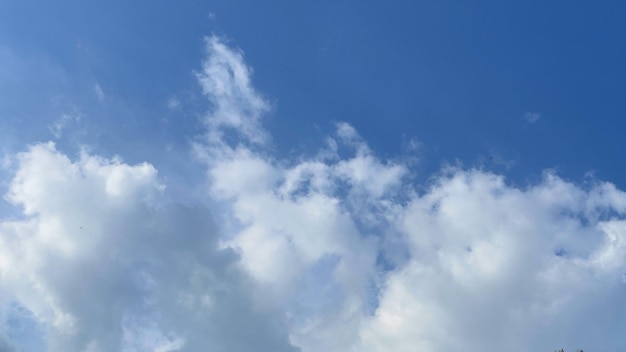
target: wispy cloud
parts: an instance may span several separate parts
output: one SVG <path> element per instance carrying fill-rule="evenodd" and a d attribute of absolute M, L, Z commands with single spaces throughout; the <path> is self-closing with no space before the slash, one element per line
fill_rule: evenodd
<path fill-rule="evenodd" d="M 524 114 L 524 117 L 528 123 L 532 124 L 538 121 L 541 117 L 540 113 L 534 112 L 528 112 Z"/>
<path fill-rule="evenodd" d="M 175 110 L 179 108 L 181 106 L 181 102 L 178 98 L 172 97 L 167 100 L 167 108 L 171 110 Z"/>
<path fill-rule="evenodd" d="M 55 139 L 61 138 L 64 130 L 70 126 L 71 124 L 79 122 L 81 118 L 79 114 L 75 112 L 71 113 L 65 113 L 59 118 L 51 124 L 49 125 L 49 129 Z"/>
<path fill-rule="evenodd" d="M 103 102 L 105 98 L 105 94 L 100 85 L 99 84 L 95 84 L 93 90 L 94 88 L 94 93 L 99 102 Z"/>
<path fill-rule="evenodd" d="M 202 66 L 202 70 L 196 74 L 204 94 L 213 105 L 212 113 L 206 119 L 208 126 L 208 136 L 210 140 L 216 141 L 220 140 L 223 134 L 229 129 L 236 131 L 244 138 L 250 142 L 258 144 L 266 141 L 268 136 L 260 125 L 260 119 L 264 113 L 269 112 L 270 104 L 258 94 L 251 83 L 251 71 L 244 61 L 242 53 L 228 48 L 218 37 L 214 36 L 206 39 L 206 45 L 208 57 Z"/>

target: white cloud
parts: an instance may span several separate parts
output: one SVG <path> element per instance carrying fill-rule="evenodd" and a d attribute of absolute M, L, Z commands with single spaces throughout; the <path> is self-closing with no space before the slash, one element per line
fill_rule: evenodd
<path fill-rule="evenodd" d="M 17 170 L 6 199 L 24 210 L 24 219 L 5 220 L 0 223 L 0 275 L 2 286 L 9 290 L 13 299 L 32 312 L 36 320 L 47 327 L 47 342 L 50 351 L 101 351 L 132 350 L 133 346 L 151 346 L 150 342 L 135 338 L 153 329 L 154 349 L 164 348 L 194 351 L 210 345 L 220 350 L 246 351 L 260 347 L 270 350 L 292 350 L 272 313 L 256 305 L 248 294 L 251 290 L 244 276 L 232 267 L 238 259 L 232 251 L 217 249 L 218 236 L 207 210 L 159 204 L 160 185 L 156 170 L 149 164 L 128 165 L 116 159 L 104 159 L 83 153 L 78 161 L 73 161 L 56 150 L 52 143 L 34 146 L 17 157 Z M 141 332 L 124 339 L 132 331 Z M 180 300 L 181 295 L 187 297 L 184 305 Z M 208 296 L 214 304 L 206 305 Z"/>
<path fill-rule="evenodd" d="M 61 117 L 48 126 L 50 131 L 55 139 L 59 139 L 63 136 L 63 131 L 69 127 L 72 123 L 76 123 L 80 121 L 80 114 L 75 112 L 70 113 L 63 113 Z"/>
<path fill-rule="evenodd" d="M 96 83 L 93 88 L 94 89 L 94 93 L 99 102 L 103 102 L 105 98 L 105 94 L 100 85 Z"/>
<path fill-rule="evenodd" d="M 367 351 L 407 351 L 419 346 L 422 351 L 543 350 L 563 346 L 618 350 L 625 348 L 623 340 L 612 334 L 611 329 L 626 327 L 626 319 L 610 311 L 624 303 L 624 299 L 618 292 L 624 288 L 623 276 L 625 272 L 623 212 L 606 203 L 590 210 L 588 204 L 598 189 L 610 186 L 606 184 L 585 191 L 552 175 L 536 186 L 523 190 L 507 186 L 500 177 L 488 173 L 458 170 L 442 178 L 424 196 L 413 199 L 404 210 L 404 219 L 399 225 L 405 235 L 411 258 L 405 266 L 391 273 L 381 294 L 381 303 L 374 317 L 369 320 L 362 332 Z M 618 211 L 615 218 L 599 221 L 588 217 L 591 211 Z M 615 191 L 610 198 L 626 199 L 624 192 Z"/>
<path fill-rule="evenodd" d="M 532 124 L 538 121 L 541 117 L 541 116 L 539 113 L 535 112 L 528 112 L 524 114 L 524 118 L 531 124 Z"/>
<path fill-rule="evenodd" d="M 405 172 L 404 167 L 378 160 L 350 125 L 343 123 L 337 124 L 337 136 L 340 144 L 354 151 L 354 157 L 340 160 L 336 154 L 336 141 L 332 140 L 328 148 L 312 159 L 295 162 L 277 161 L 264 151 L 265 133 L 258 120 L 267 110 L 267 103 L 249 85 L 249 78 L 241 55 L 211 38 L 208 42 L 209 57 L 203 66 L 204 72 L 221 72 L 200 77 L 200 83 L 215 107 L 207 119 L 208 144 L 196 146 L 199 153 L 207 163 L 212 196 L 225 202 L 227 221 L 236 224 L 224 238 L 223 245 L 241 252 L 241 267 L 251 274 L 270 294 L 274 304 L 287 312 L 292 326 L 292 339 L 303 348 L 323 344 L 327 350 L 337 350 L 349 346 L 356 335 L 359 320 L 365 309 L 363 293 L 376 273 L 376 239 L 362 236 L 359 223 L 353 218 L 354 212 L 365 213 L 365 208 L 378 202 L 399 184 Z M 230 131 L 240 135 L 244 142 L 251 142 L 254 147 L 234 141 L 226 134 Z M 238 119 L 225 119 L 223 111 L 237 111 Z M 237 109 L 222 107 L 231 105 L 236 94 Z M 318 285 L 323 286 L 326 293 L 320 295 Z M 339 195 L 345 191 L 350 195 L 345 199 Z M 224 69 L 224 62 L 235 69 Z M 308 284 L 302 281 L 314 280 L 316 284 Z"/>
<path fill-rule="evenodd" d="M 182 339 L 177 339 L 177 340 L 165 342 L 164 344 L 159 346 L 154 349 L 154 352 L 170 352 L 179 351 L 183 346 L 184 348 L 184 343 Z"/>
<path fill-rule="evenodd" d="M 213 36 L 207 40 L 207 58 L 196 78 L 213 109 L 205 116 L 206 138 L 193 146 L 196 154 L 206 163 L 208 183 L 206 197 L 211 209 L 164 204 L 160 195 L 164 187 L 155 168 L 147 163 L 133 165 L 84 152 L 75 160 L 56 150 L 54 144 L 39 144 L 12 158 L 15 170 L 6 198 L 23 214 L 0 222 L 0 291 L 33 313 L 33 318 L 45 327 L 50 351 L 198 351 L 210 346 L 217 351 L 352 351 L 359 352 L 414 351 L 552 350 L 557 349 L 626 350 L 622 333 L 626 326 L 624 289 L 626 269 L 626 194 L 611 184 L 593 180 L 582 186 L 568 182 L 548 171 L 539 183 L 522 188 L 507 184 L 504 177 L 489 172 L 449 168 L 430 178 L 428 185 L 413 185 L 409 163 L 379 158 L 350 124 L 338 123 L 326 146 L 316 154 L 287 160 L 275 157 L 261 120 L 271 107 L 255 90 L 242 54 Z M 16 342 L 0 331 L 0 344 Z"/>
<path fill-rule="evenodd" d="M 207 119 L 208 135 L 211 141 L 217 141 L 230 129 L 235 130 L 252 143 L 264 143 L 268 137 L 258 123 L 261 115 L 269 110 L 270 106 L 253 88 L 250 77 L 251 70 L 245 63 L 241 52 L 234 51 L 228 47 L 217 37 L 214 36 L 206 39 L 208 58 L 203 64 L 201 71 L 196 74 L 205 95 L 214 106 L 213 113 Z"/>
<path fill-rule="evenodd" d="M 170 97 L 167 101 L 167 108 L 171 110 L 175 110 L 179 108 L 181 104 L 181 103 L 180 99 L 174 97 Z"/>
<path fill-rule="evenodd" d="M 259 132 L 259 119 L 265 108 L 252 109 L 251 118 L 225 123 L 220 114 L 220 99 L 230 102 L 230 95 L 223 96 L 204 90 L 218 107 L 208 119 L 210 142 L 203 152 L 208 164 L 213 196 L 224 200 L 232 221 L 240 225 L 224 243 L 241 251 L 243 267 L 261 282 L 268 282 L 282 300 L 277 303 L 289 312 L 292 340 L 305 351 L 345 350 L 362 351 L 422 351 L 549 350 L 561 346 L 617 350 L 626 347 L 620 335 L 612 332 L 626 328 L 626 318 L 612 310 L 623 305 L 625 233 L 623 224 L 626 196 L 609 183 L 599 183 L 587 190 L 549 173 L 542 182 L 523 190 L 507 185 L 501 175 L 471 170 L 450 169 L 433 179 L 434 183 L 423 195 L 417 192 L 406 177 L 408 166 L 378 159 L 352 126 L 342 122 L 337 125 L 337 139 L 314 157 L 278 161 L 261 147 L 250 148 L 224 138 L 226 127 L 252 140 L 249 129 Z M 230 58 L 234 67 L 244 66 L 241 55 L 219 45 L 220 50 L 210 50 L 204 71 L 214 71 L 213 64 Z M 202 85 L 233 91 L 238 80 L 249 83 L 249 78 L 235 77 L 234 69 L 229 75 L 205 76 Z M 241 106 L 248 107 L 263 99 L 250 89 L 238 99 Z M 371 315 L 368 305 L 368 282 L 376 284 L 378 303 Z M 394 265 L 382 271 L 374 259 L 380 254 Z M 337 153 L 337 144 L 353 150 L 353 156 L 340 157 Z M 309 280 L 315 281 L 315 294 L 309 294 Z M 536 113 L 528 122 L 539 119 Z"/>

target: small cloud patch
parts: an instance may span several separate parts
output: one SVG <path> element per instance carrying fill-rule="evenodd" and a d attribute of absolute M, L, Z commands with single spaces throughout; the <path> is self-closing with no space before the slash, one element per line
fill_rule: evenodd
<path fill-rule="evenodd" d="M 99 84 L 95 84 L 93 88 L 94 89 L 94 93 L 99 102 L 103 102 L 105 98 L 105 94 L 100 85 Z"/>
<path fill-rule="evenodd" d="M 541 117 L 541 116 L 539 113 L 535 112 L 528 112 L 524 114 L 524 117 L 528 123 L 533 124 L 538 121 Z"/>

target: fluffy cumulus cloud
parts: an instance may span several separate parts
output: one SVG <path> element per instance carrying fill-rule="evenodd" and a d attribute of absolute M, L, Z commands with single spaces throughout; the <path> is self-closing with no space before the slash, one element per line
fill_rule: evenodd
<path fill-rule="evenodd" d="M 23 217 L 3 221 L 0 228 L 0 270 L 3 286 L 15 301 L 29 310 L 37 322 L 45 326 L 48 349 L 52 351 L 141 351 L 200 350 L 210 346 L 216 350 L 247 351 L 260 345 L 272 350 L 291 351 L 285 332 L 271 310 L 257 303 L 248 295 L 250 282 L 234 267 L 238 256 L 231 250 L 219 248 L 216 227 L 206 209 L 158 204 L 161 188 L 155 168 L 148 164 L 129 165 L 115 159 L 109 160 L 83 153 L 75 162 L 57 151 L 52 143 L 34 146 L 17 156 L 17 170 L 6 199 L 23 209 Z"/>
<path fill-rule="evenodd" d="M 592 349 L 624 349 L 625 343 L 615 331 L 626 328 L 623 308 L 625 297 L 626 222 L 621 219 L 624 215 L 626 195 L 609 184 L 598 184 L 582 189 L 549 173 L 540 184 L 524 189 L 507 186 L 501 177 L 485 172 L 454 170 L 438 178 L 427 193 L 408 202 L 396 224 L 404 236 L 411 257 L 402 267 L 388 274 L 380 296 L 380 305 L 373 317 L 368 318 L 361 335 L 365 348 L 374 351 L 406 351 L 418 349 L 428 351 L 545 350 L 562 345 L 572 348 L 586 346 Z"/>
<path fill-rule="evenodd" d="M 367 351 L 550 351 L 558 347 L 609 350 L 626 350 L 622 334 L 626 326 L 626 194 L 610 184 L 591 179 L 583 185 L 569 182 L 548 171 L 539 183 L 523 187 L 510 186 L 503 177 L 484 170 L 446 169 L 431 177 L 428 185 L 415 185 L 412 178 L 414 164 L 378 158 L 351 125 L 339 122 L 322 150 L 293 159 L 280 159 L 272 155 L 271 135 L 263 129 L 262 118 L 271 105 L 255 90 L 243 54 L 214 36 L 206 40 L 207 56 L 196 77 L 212 108 L 204 117 L 205 130 L 192 148 L 194 155 L 206 164 L 206 199 L 211 208 L 165 204 L 161 192 L 166 186 L 150 163 L 128 165 L 119 158 L 107 159 L 83 152 L 73 160 L 50 144 L 38 144 L 11 158 L 14 172 L 5 198 L 22 212 L 0 222 L 0 302 L 2 306 L 0 348 L 10 351 L 21 345 L 12 311 L 17 308 L 28 313 L 29 326 L 43 331 L 43 340 L 49 351 Z"/>
<path fill-rule="evenodd" d="M 240 126 L 252 126 L 258 132 L 259 117 L 267 107 L 251 85 L 240 53 L 223 54 L 224 47 L 213 37 L 209 42 L 209 64 L 199 76 L 204 91 L 216 107 L 207 118 L 209 136 L 224 135 L 225 127 L 233 128 L 240 138 L 214 140 L 204 149 L 211 186 L 211 195 L 227 203 L 229 220 L 239 225 L 222 243 L 239 251 L 243 268 L 277 295 L 279 305 L 295 318 L 291 322 L 292 340 L 306 351 L 339 350 L 372 351 L 420 351 L 549 350 L 559 345 L 598 347 L 617 349 L 625 347 L 615 327 L 626 328 L 626 322 L 618 308 L 624 304 L 624 218 L 626 195 L 610 184 L 590 180 L 588 185 L 573 185 L 548 172 L 540 183 L 522 189 L 507 185 L 503 177 L 480 170 L 447 169 L 432 178 L 432 183 L 421 193 L 411 183 L 409 165 L 377 158 L 352 126 L 341 122 L 325 148 L 315 156 L 291 160 L 276 160 L 249 129 Z M 230 124 L 215 116 L 223 112 L 223 100 L 228 101 Z M 214 92 L 214 86 L 231 93 L 227 99 Z M 249 102 L 232 104 L 232 96 Z"/>

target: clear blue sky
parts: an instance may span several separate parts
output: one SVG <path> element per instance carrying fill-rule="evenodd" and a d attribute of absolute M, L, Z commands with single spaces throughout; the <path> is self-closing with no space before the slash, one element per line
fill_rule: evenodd
<path fill-rule="evenodd" d="M 29 76 L 3 84 L 3 124 L 12 116 L 40 116 L 51 91 L 65 91 L 89 118 L 106 115 L 108 120 L 151 119 L 162 112 L 169 96 L 181 95 L 194 84 L 190 70 L 197 67 L 202 54 L 202 37 L 213 33 L 225 36 L 245 52 L 246 60 L 254 69 L 254 84 L 277 107 L 267 123 L 281 149 L 314 143 L 329 129 L 329 121 L 342 120 L 352 123 L 377 151 L 390 156 L 402 151 L 402 139 L 416 138 L 423 143 L 423 166 L 434 170 L 445 160 L 458 159 L 471 166 L 490 153 L 514 163 L 507 175 L 517 180 L 540 173 L 544 168 L 556 168 L 565 177 L 578 179 L 589 171 L 624 186 L 625 170 L 620 166 L 622 146 L 622 117 L 626 109 L 626 72 L 621 65 L 626 61 L 625 24 L 623 20 L 626 5 L 618 1 L 587 2 L 431 1 L 397 1 L 390 3 L 342 1 L 291 2 L 223 1 L 94 2 L 68 1 L 61 4 L 40 1 L 3 1 L 0 13 L 0 43 L 19 60 L 32 60 L 37 67 L 26 69 Z M 129 106 L 126 111 L 90 104 L 84 90 L 95 82 Z M 18 132 L 27 142 L 45 138 L 46 131 L 35 132 L 37 125 Z M 541 115 L 535 124 L 529 124 L 524 117 L 528 112 Z M 60 81 L 49 70 L 62 70 L 68 77 Z M 3 70 L 16 73 L 10 62 L 3 62 Z M 23 91 L 35 92 L 25 98 Z M 8 128 L 22 129 L 10 123 Z"/>
<path fill-rule="evenodd" d="M 202 258 L 200 248 L 211 248 L 217 278 L 230 290 L 222 314 L 244 317 L 224 323 L 267 328 L 254 336 L 225 333 L 202 319 L 176 330 L 179 317 L 170 304 L 170 292 L 157 297 L 153 314 L 164 317 L 161 325 L 123 325 L 141 337 L 122 343 L 126 351 L 166 351 L 203 346 L 197 333 L 206 328 L 225 350 L 242 351 L 256 344 L 268 350 L 328 351 L 366 345 L 373 351 L 389 351 L 411 345 L 426 351 L 458 351 L 460 347 L 437 339 L 442 333 L 426 326 L 414 331 L 393 325 L 397 316 L 416 326 L 414 318 L 394 310 L 394 302 L 426 302 L 405 314 L 429 315 L 471 351 L 528 340 L 524 348 L 626 347 L 611 326 L 626 327 L 626 321 L 610 311 L 623 311 L 625 288 L 619 280 L 626 266 L 619 253 L 626 254 L 626 230 L 621 226 L 626 210 L 624 152 L 626 148 L 626 1 L 358 1 L 354 0 L 286 1 L 225 0 L 89 1 L 0 0 L 0 190 L 6 195 L 0 206 L 0 246 L 0 272 L 8 278 L 0 284 L 0 348 L 20 350 L 118 347 L 119 337 L 97 330 L 115 319 L 73 303 L 72 288 L 88 276 L 117 293 L 105 298 L 97 283 L 85 288 L 85 301 L 99 298 L 120 302 L 120 312 L 136 312 L 136 298 L 152 288 L 120 288 L 115 283 L 135 280 L 117 272 L 149 273 L 150 282 L 192 291 L 207 305 L 223 296 L 208 297 L 170 278 L 197 270 L 175 260 L 177 251 Z M 503 302 L 526 312 L 553 301 L 580 303 L 581 308 L 524 316 L 528 325 L 498 318 L 479 309 Z M 605 322 L 595 327 L 568 324 L 564 329 L 512 334 L 490 342 L 485 331 L 509 324 L 527 332 L 538 317 L 560 324 L 587 314 Z M 166 230 L 147 250 L 137 244 L 152 233 L 211 216 L 213 221 L 200 226 L 218 234 L 206 243 L 192 236 L 176 243 Z M 85 259 L 120 241 L 121 255 L 141 253 L 108 271 Z M 467 307 L 476 307 L 482 330 L 445 324 L 474 315 L 439 292 L 449 283 Z M 259 299 L 249 296 L 248 277 L 262 288 L 263 314 L 239 308 Z M 58 260 L 40 243 L 58 243 L 67 260 L 54 273 L 41 269 Z M 9 248 L 24 248 L 29 264 L 20 272 L 10 269 Z M 108 219 L 87 235 L 74 234 L 78 219 Z M 336 318 L 331 314 L 359 301 L 364 315 Z M 497 293 L 478 295 L 460 277 L 472 277 Z M 554 278 L 556 271 L 592 281 L 589 291 L 577 291 L 579 281 Z M 524 292 L 505 278 L 519 274 L 537 296 Z M 414 268 L 420 265 L 450 282 L 420 286 L 433 278 Z M 26 294 L 39 279 L 38 294 L 53 297 L 42 303 Z M 169 208 L 172 203 L 203 207 L 207 214 Z M 177 262 L 167 269 L 152 263 L 153 255 Z M 576 292 L 565 298 L 551 291 L 560 284 Z M 326 343 L 320 336 L 341 328 L 341 338 Z M 139 233 L 137 242 L 114 237 L 125 232 Z M 536 253 L 536 266 L 518 258 Z M 330 234 L 319 242 L 305 240 L 320 233 Z M 236 275 L 225 269 L 230 261 L 238 264 Z M 425 292 L 418 297 L 403 298 L 401 292 Z M 349 274 L 344 263 L 365 269 Z M 224 248 L 235 248 L 239 256 L 223 254 Z M 501 277 L 484 268 L 504 268 Z M 585 331 L 592 337 L 572 342 Z M 610 303 L 593 303 L 594 294 Z M 182 232 L 203 232 L 187 225 Z M 33 238 L 19 245 L 12 238 Z M 58 274 L 60 284 L 46 281 Z M 251 69 L 238 76 L 236 67 Z M 458 274 L 463 266 L 476 271 Z M 448 164 L 459 168 L 441 173 Z"/>

